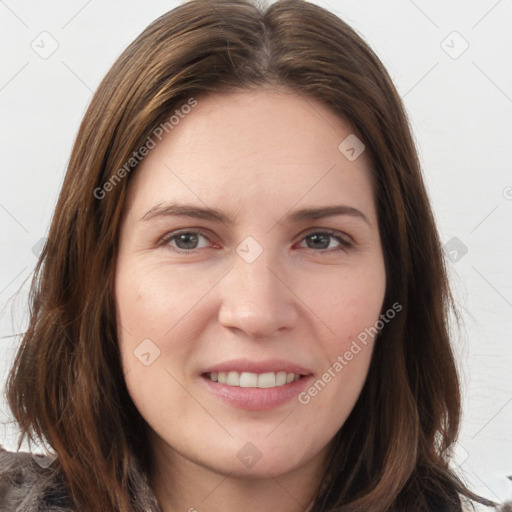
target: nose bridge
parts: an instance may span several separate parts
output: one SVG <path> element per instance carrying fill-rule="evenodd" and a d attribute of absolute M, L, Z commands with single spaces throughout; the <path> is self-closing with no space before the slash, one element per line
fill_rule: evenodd
<path fill-rule="evenodd" d="M 222 282 L 221 291 L 221 298 L 222 302 L 218 320 L 226 327 L 235 327 L 254 337 L 268 336 L 273 332 L 291 325 L 295 321 L 297 314 L 292 300 L 294 296 L 281 280 L 277 277 L 279 264 L 270 251 L 257 247 L 254 240 L 249 240 L 241 243 L 234 255 L 231 270 Z"/>
<path fill-rule="evenodd" d="M 249 295 L 246 299 L 253 295 L 255 300 L 265 295 L 268 301 L 274 294 L 278 285 L 275 273 L 271 270 L 272 266 L 277 267 L 276 259 L 271 256 L 270 251 L 261 249 L 261 253 L 252 262 L 251 254 L 255 249 L 249 246 L 248 259 L 240 252 L 244 249 L 242 243 L 238 249 L 237 257 L 234 259 L 232 272 L 236 274 L 236 279 L 241 286 L 241 293 L 245 288 Z"/>

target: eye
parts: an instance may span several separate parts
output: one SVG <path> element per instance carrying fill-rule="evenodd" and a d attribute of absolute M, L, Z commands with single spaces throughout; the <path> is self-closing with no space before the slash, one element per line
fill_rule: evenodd
<path fill-rule="evenodd" d="M 179 253 L 190 254 L 197 252 L 197 249 L 208 247 L 209 237 L 200 231 L 184 230 L 185 231 L 170 233 L 161 239 L 160 245 Z M 352 247 L 352 243 L 335 231 L 325 230 L 319 231 L 311 232 L 303 237 L 300 241 L 305 241 L 308 249 L 312 249 L 316 252 L 323 253 L 330 253 L 339 250 L 346 250 Z M 337 247 L 330 247 L 332 240 L 338 243 Z M 200 246 L 201 239 L 207 240 Z"/>
<path fill-rule="evenodd" d="M 199 231 L 184 231 L 177 233 L 172 233 L 162 238 L 161 243 L 166 247 L 170 246 L 171 249 L 180 252 L 186 253 L 195 252 L 195 249 L 202 248 L 198 244 L 200 239 L 202 238 L 208 241 L 208 237 Z"/>
<path fill-rule="evenodd" d="M 326 252 L 333 252 L 338 250 L 342 250 L 346 251 L 348 248 L 352 247 L 352 243 L 345 238 L 342 237 L 338 232 L 327 230 L 311 232 L 301 240 L 306 241 L 307 248 L 313 249 L 317 249 L 319 253 Z M 338 241 L 338 246 L 333 248 L 329 247 L 332 240 Z"/>

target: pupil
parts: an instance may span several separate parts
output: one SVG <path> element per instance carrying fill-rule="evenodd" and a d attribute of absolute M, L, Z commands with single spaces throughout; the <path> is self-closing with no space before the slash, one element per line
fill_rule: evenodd
<path fill-rule="evenodd" d="M 322 247 L 319 247 L 324 249 L 328 247 L 329 243 L 329 236 L 324 234 L 314 234 L 313 236 L 312 234 L 309 238 L 314 241 L 322 241 L 323 238 L 324 243 Z M 318 246 L 314 247 L 312 248 L 318 248 Z"/>
<path fill-rule="evenodd" d="M 180 242 L 184 242 L 186 243 L 180 245 L 185 245 L 184 247 L 182 246 L 179 248 L 188 249 L 193 249 L 195 244 L 197 243 L 197 235 L 196 235 L 192 233 L 184 233 L 178 236 L 178 241 Z"/>

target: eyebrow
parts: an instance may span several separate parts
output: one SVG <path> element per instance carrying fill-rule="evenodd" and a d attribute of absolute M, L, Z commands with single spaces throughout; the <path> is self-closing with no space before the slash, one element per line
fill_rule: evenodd
<path fill-rule="evenodd" d="M 216 209 L 188 204 L 176 204 L 178 203 L 165 204 L 159 203 L 146 212 L 140 221 L 147 221 L 155 218 L 172 216 L 183 217 L 189 217 L 228 224 L 233 224 L 234 220 L 231 216 Z M 358 209 L 344 205 L 334 205 L 330 206 L 305 208 L 296 210 L 285 216 L 286 220 L 297 223 L 306 220 L 314 220 L 344 215 L 358 218 L 366 222 L 370 227 L 371 224 L 367 217 Z"/>

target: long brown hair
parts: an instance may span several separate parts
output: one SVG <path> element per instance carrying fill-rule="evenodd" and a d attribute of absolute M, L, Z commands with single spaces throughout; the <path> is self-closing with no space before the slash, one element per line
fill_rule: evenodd
<path fill-rule="evenodd" d="M 422 178 L 418 159 L 403 104 L 382 63 L 355 31 L 328 10 L 301 0 L 279 0 L 265 8 L 248 0 L 190 0 L 157 19 L 121 54 L 98 88 L 80 126 L 45 247 L 38 262 L 31 290 L 30 319 L 7 383 L 8 402 L 21 429 L 18 450 L 24 438 L 43 440 L 59 454 L 57 460 L 74 503 L 79 510 L 132 512 L 133 460 L 147 473 L 150 464 L 144 420 L 135 407 L 125 385 L 117 343 L 115 310 L 112 286 L 120 222 L 128 184 L 138 160 L 133 157 L 155 131 L 177 108 L 206 94 L 220 94 L 252 88 L 284 86 L 303 97 L 320 100 L 347 121 L 364 144 L 370 159 L 387 279 L 383 312 L 397 301 L 404 309 L 382 332 L 375 347 L 367 381 L 353 411 L 336 436 L 325 479 L 330 484 L 316 496 L 313 511 L 427 511 L 460 510 L 458 494 L 483 503 L 491 504 L 468 491 L 449 466 L 449 452 L 457 436 L 460 417 L 459 384 L 447 326 L 450 308 L 455 311 L 446 276 L 440 243 Z"/>

